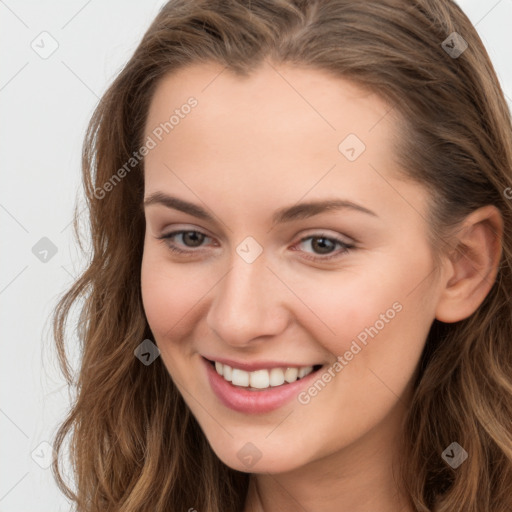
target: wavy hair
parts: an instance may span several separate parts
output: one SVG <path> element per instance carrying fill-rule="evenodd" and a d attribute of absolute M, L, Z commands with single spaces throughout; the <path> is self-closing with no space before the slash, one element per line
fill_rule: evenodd
<path fill-rule="evenodd" d="M 143 339 L 152 337 L 141 299 L 140 274 L 145 226 L 142 204 L 144 185 L 144 159 L 139 160 L 116 186 L 103 187 L 143 144 L 144 127 L 153 93 L 162 77 L 192 63 L 215 62 L 244 77 L 268 59 L 329 72 L 384 97 L 400 119 L 395 152 L 402 176 L 422 184 L 430 192 L 429 231 L 436 256 L 441 254 L 459 222 L 475 209 L 492 203 L 500 210 L 505 224 L 498 275 L 484 301 L 470 317 L 456 323 L 433 322 L 418 368 L 411 405 L 404 424 L 401 478 L 411 504 L 418 512 L 503 512 L 512 510 L 512 203 L 508 193 L 512 180 L 512 127 L 510 113 L 492 63 L 473 25 L 453 0 L 251 0 L 172 0 L 162 7 L 129 60 L 101 98 L 90 121 L 83 146 L 82 171 L 92 246 L 84 251 L 75 210 L 74 233 L 89 262 L 77 280 L 60 298 L 53 313 L 53 335 L 62 373 L 77 395 L 54 437 L 54 448 L 59 455 L 68 439 L 75 489 L 63 480 L 59 456 L 51 467 L 58 486 L 80 512 L 166 512 L 196 509 L 202 512 L 240 512 L 247 494 L 249 474 L 231 469 L 218 459 L 159 358 L 147 368 L 134 357 L 134 351 Z M 80 348 L 79 366 L 72 370 L 67 352 L 66 334 L 70 311 L 76 304 L 80 310 L 77 329 Z M 470 456 L 456 471 L 446 464 L 440 454 L 456 438 Z M 468 47 L 457 59 L 441 45 L 455 31 L 467 41 Z"/>

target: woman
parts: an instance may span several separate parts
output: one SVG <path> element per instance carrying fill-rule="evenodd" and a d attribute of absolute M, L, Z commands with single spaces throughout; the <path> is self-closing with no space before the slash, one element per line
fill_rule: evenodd
<path fill-rule="evenodd" d="M 65 324 L 71 306 L 83 296 L 79 331 L 83 346 L 75 402 L 54 440 L 58 451 L 69 433 L 77 491 L 64 484 L 57 461 L 53 467 L 59 486 L 81 511 L 274 511 L 295 510 L 350 511 L 503 511 L 511 509 L 512 459 L 511 227 L 512 137 L 510 113 L 488 55 L 471 23 L 456 4 L 447 0 L 318 1 L 287 0 L 219 1 L 183 0 L 166 3 L 148 30 L 133 56 L 102 98 L 90 123 L 83 154 L 84 183 L 90 212 L 93 252 L 90 264 L 55 310 L 54 329 L 61 365 L 70 385 L 74 382 L 65 357 Z"/>

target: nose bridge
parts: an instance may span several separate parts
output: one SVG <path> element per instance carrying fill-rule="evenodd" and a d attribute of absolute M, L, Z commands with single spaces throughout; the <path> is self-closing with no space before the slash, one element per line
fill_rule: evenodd
<path fill-rule="evenodd" d="M 243 345 L 253 339 L 261 336 L 278 334 L 286 322 L 284 311 L 279 306 L 280 297 L 279 288 L 276 284 L 274 275 L 267 267 L 267 261 L 263 254 L 250 263 L 234 251 L 229 271 L 215 289 L 215 294 L 208 313 L 207 319 L 210 326 L 225 342 L 235 345 Z"/>

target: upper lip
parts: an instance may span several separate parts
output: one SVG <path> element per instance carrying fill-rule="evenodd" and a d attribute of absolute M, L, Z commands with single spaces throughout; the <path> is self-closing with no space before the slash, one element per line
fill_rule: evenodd
<path fill-rule="evenodd" d="M 202 356 L 209 361 L 225 364 L 233 368 L 237 368 L 249 372 L 265 369 L 280 368 L 296 368 L 312 366 L 321 366 L 321 363 L 315 364 L 308 363 L 300 364 L 287 362 L 267 361 L 245 362 L 218 357 L 210 357 Z"/>

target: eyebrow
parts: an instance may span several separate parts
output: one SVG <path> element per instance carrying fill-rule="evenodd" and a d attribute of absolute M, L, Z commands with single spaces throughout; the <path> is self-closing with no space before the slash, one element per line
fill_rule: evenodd
<path fill-rule="evenodd" d="M 272 225 L 275 225 L 304 219 L 329 211 L 347 209 L 367 214 L 379 218 L 376 213 L 360 205 L 348 200 L 337 198 L 322 200 L 305 202 L 281 208 L 275 212 L 272 218 Z M 146 197 L 143 204 L 144 208 L 152 205 L 159 204 L 171 209 L 175 209 L 207 221 L 214 223 L 215 219 L 207 210 L 198 205 L 161 192 L 155 192 Z"/>

